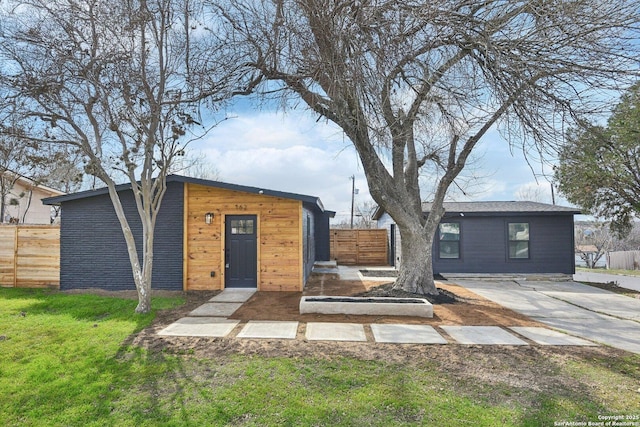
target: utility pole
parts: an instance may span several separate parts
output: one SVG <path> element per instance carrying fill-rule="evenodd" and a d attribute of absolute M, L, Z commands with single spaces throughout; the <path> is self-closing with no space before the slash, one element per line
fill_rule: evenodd
<path fill-rule="evenodd" d="M 354 221 L 354 206 L 355 186 L 355 177 L 353 174 L 350 178 L 352 181 L 352 186 L 351 205 L 351 215 L 350 228 L 353 229 Z"/>

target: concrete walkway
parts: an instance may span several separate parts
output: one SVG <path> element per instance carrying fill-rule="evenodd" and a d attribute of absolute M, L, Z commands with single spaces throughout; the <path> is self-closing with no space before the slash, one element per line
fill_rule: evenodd
<path fill-rule="evenodd" d="M 434 327 L 427 325 L 385 324 L 366 324 L 318 322 L 303 323 L 295 321 L 249 321 L 245 323 L 227 318 L 254 294 L 255 290 L 229 290 L 224 291 L 194 310 L 186 317 L 178 320 L 158 333 L 162 336 L 227 337 L 242 339 L 273 339 L 319 341 L 336 341 L 371 342 L 397 344 L 442 344 L 507 345 L 595 345 L 591 342 L 544 328 L 503 328 L 496 326 L 448 326 Z M 354 272 L 344 269 L 339 274 L 350 278 L 354 276 Z"/>
<path fill-rule="evenodd" d="M 640 300 L 624 296 L 575 282 L 525 281 L 499 281 L 460 279 L 456 283 L 478 294 L 499 304 L 528 316 L 557 330 L 589 340 L 599 342 L 617 348 L 640 354 Z"/>
<path fill-rule="evenodd" d="M 612 282 L 617 284 L 618 286 L 633 290 L 640 292 L 640 276 L 632 276 L 618 275 L 596 272 L 588 272 L 578 271 L 573 277 L 575 281 L 579 282 L 602 283 L 608 283 Z"/>

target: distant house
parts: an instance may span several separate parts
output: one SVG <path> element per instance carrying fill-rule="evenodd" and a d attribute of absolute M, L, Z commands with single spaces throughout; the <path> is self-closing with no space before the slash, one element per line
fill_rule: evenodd
<path fill-rule="evenodd" d="M 5 209 L 0 222 L 6 223 L 25 224 L 50 224 L 52 220 L 52 210 L 51 206 L 43 205 L 42 199 L 57 196 L 65 194 L 62 192 L 37 183 L 26 177 L 17 177 L 9 176 L 11 172 L 5 172 L 4 178 L 8 181 L 12 181 L 16 179 L 5 198 Z"/>
<path fill-rule="evenodd" d="M 158 217 L 155 231 L 153 289 L 182 290 L 219 290 L 231 287 L 247 287 L 265 291 L 301 291 L 316 260 L 329 260 L 329 220 L 335 213 L 324 208 L 319 198 L 252 187 L 172 175 L 167 178 L 167 188 Z M 135 289 L 125 241 L 106 188 L 49 198 L 43 202 L 61 206 L 61 289 L 98 288 L 113 290 Z M 137 243 L 142 249 L 142 232 L 130 184 L 117 187 Z"/>
<path fill-rule="evenodd" d="M 578 209 L 533 202 L 519 201 L 499 202 L 444 202 L 445 214 L 439 225 L 433 246 L 433 263 L 434 273 L 442 274 L 449 273 L 550 273 L 571 274 L 575 273 L 574 215 L 580 213 Z M 396 225 L 388 214 L 379 208 L 374 215 L 379 227 L 388 229 L 390 244 L 390 265 L 399 265 L 402 260 L 400 235 Z M 428 213 L 431 207 L 431 203 L 423 203 L 423 212 Z"/>

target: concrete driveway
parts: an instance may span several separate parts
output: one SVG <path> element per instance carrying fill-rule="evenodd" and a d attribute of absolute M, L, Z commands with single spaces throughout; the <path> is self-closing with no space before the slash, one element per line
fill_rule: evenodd
<path fill-rule="evenodd" d="M 529 281 L 496 281 L 473 279 L 454 279 L 456 283 L 484 297 L 513 310 L 519 312 L 560 331 L 617 348 L 640 354 L 640 299 L 631 298 L 575 282 Z"/>

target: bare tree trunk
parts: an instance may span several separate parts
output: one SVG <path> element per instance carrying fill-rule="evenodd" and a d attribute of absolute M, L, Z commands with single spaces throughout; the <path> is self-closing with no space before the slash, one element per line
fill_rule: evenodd
<path fill-rule="evenodd" d="M 155 225 L 153 220 L 147 216 L 143 220 L 145 224 L 142 228 L 146 230 L 143 234 L 144 241 L 143 250 L 143 257 L 142 276 L 139 286 L 137 283 L 138 301 L 138 305 L 134 311 L 138 313 L 148 313 L 151 309 L 151 292 L 152 274 L 154 255 L 153 246 L 155 231 Z"/>
<path fill-rule="evenodd" d="M 150 253 L 145 253 L 143 259 L 143 273 L 138 284 L 136 282 L 136 287 L 138 295 L 138 304 L 135 310 L 136 313 L 149 313 L 151 310 L 151 288 L 152 278 L 153 256 L 152 251 L 145 251 Z"/>
<path fill-rule="evenodd" d="M 133 277 L 138 295 L 138 305 L 135 310 L 136 313 L 148 313 L 151 309 L 151 274 L 153 262 L 153 254 L 152 256 L 153 244 L 150 246 L 145 245 L 145 249 L 143 259 L 143 264 L 141 265 L 134 236 L 127 219 L 120 199 L 113 182 L 109 180 L 108 184 L 109 194 L 117 216 L 121 226 L 127 247 L 127 251 L 132 269 Z M 153 238 L 147 234 L 145 237 L 153 242 Z M 152 255 L 147 254 L 150 250 Z M 153 228 L 150 232 L 153 233 Z"/>
<path fill-rule="evenodd" d="M 25 223 L 26 221 L 26 216 L 30 207 L 32 200 L 33 190 L 28 190 L 29 194 L 29 195 L 25 209 L 22 215 L 22 223 Z"/>
<path fill-rule="evenodd" d="M 395 283 L 394 288 L 413 293 L 437 295 L 438 293 L 434 282 L 432 256 L 433 233 L 424 229 L 423 227 L 399 227 L 401 236 L 402 260 L 399 271 L 399 275 Z"/>

